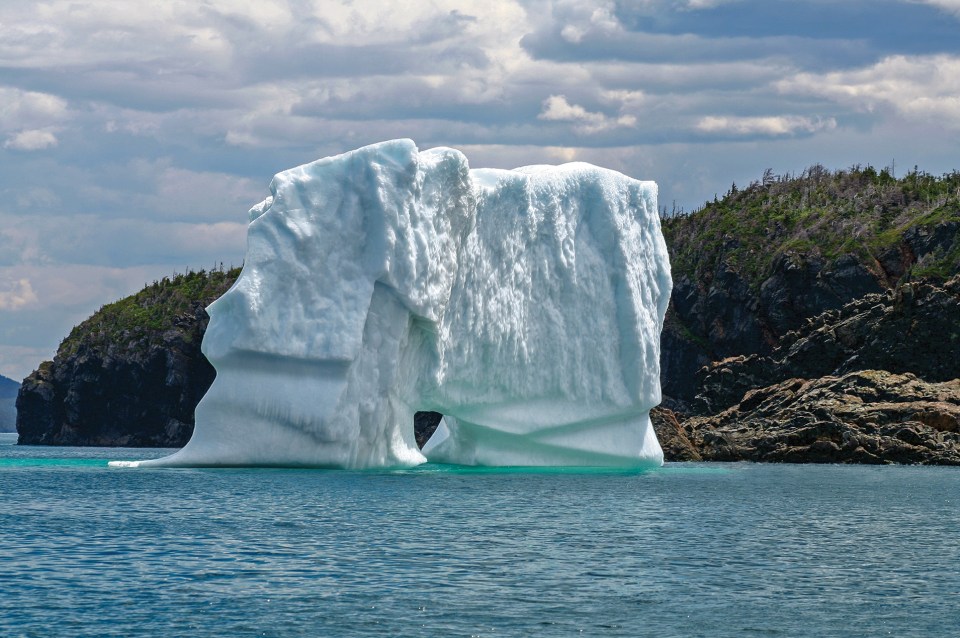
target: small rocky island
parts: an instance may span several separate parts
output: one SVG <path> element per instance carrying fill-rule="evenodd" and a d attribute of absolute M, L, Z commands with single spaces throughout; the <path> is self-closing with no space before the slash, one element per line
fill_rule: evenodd
<path fill-rule="evenodd" d="M 797 176 L 764 175 L 764 179 L 731 191 L 695 212 L 664 215 L 662 222 L 673 269 L 674 287 L 662 340 L 661 375 L 665 403 L 652 414 L 667 460 L 960 464 L 960 173 L 934 177 L 915 169 L 900 179 L 867 166 L 832 172 L 816 165 Z M 182 446 L 192 433 L 194 407 L 212 382 L 214 372 L 198 350 L 207 319 L 203 308 L 229 287 L 239 270 L 183 274 L 151 284 L 139 293 L 103 308 L 70 332 L 52 362 L 44 362 L 20 387 L 17 422 L 21 444 Z M 438 417 L 419 413 L 416 438 L 422 442 Z"/>
<path fill-rule="evenodd" d="M 17 400 L 17 426 L 20 444 L 38 445 L 160 447 L 179 447 L 186 443 L 193 431 L 195 407 L 215 378 L 215 371 L 199 350 L 208 319 L 204 308 L 227 290 L 239 274 L 237 269 L 191 272 L 153 282 L 138 293 L 105 306 L 73 329 L 60 345 L 53 361 L 44 362 L 22 382 Z"/>

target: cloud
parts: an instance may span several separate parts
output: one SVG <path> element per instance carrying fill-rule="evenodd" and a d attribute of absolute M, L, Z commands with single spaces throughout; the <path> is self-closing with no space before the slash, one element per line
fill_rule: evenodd
<path fill-rule="evenodd" d="M 602 113 L 588 111 L 581 106 L 569 103 L 564 95 L 552 95 L 542 102 L 542 111 L 537 117 L 542 120 L 574 123 L 576 131 L 588 134 L 620 126 L 632 127 L 636 125 L 636 118 L 631 115 L 622 115 L 615 118 L 611 118 Z"/>
<path fill-rule="evenodd" d="M 255 201 L 237 210 L 234 221 L 206 222 L 176 222 L 130 218 L 111 219 L 89 215 L 49 216 L 33 219 L 27 219 L 0 214 L 3 230 L 0 234 L 0 246 L 6 253 L 0 265 L 40 268 L 55 267 L 66 269 L 85 266 L 128 268 L 171 263 L 181 269 L 206 266 L 216 261 L 239 264 L 243 259 L 247 221 L 246 211 Z"/>
<path fill-rule="evenodd" d="M 0 226 L 1 239 L 18 219 L 23 219 L 31 228 L 43 225 L 43 218 L 66 218 L 69 227 L 71 218 L 84 218 L 95 227 L 117 219 L 135 219 L 152 224 L 171 222 L 196 223 L 246 220 L 246 210 L 266 196 L 273 171 L 265 167 L 255 179 L 225 171 L 195 170 L 175 164 L 172 157 L 138 158 L 120 162 L 95 161 L 91 166 L 69 166 L 53 157 L 36 154 L 18 158 L 19 162 L 10 162 L 0 180 L 0 220 L 5 214 L 18 215 L 5 226 Z M 51 229 L 56 236 L 57 227 Z"/>
<path fill-rule="evenodd" d="M 4 287 L 0 289 L 0 311 L 16 311 L 33 304 L 37 304 L 39 300 L 28 278 L 21 278 L 15 281 L 8 281 Z"/>
<path fill-rule="evenodd" d="M 931 5 L 946 12 L 960 17 L 960 0 L 911 0 L 914 2 Z"/>
<path fill-rule="evenodd" d="M 681 0 L 678 4 L 692 10 L 704 9 L 708 9 L 733 2 L 741 1 L 739 0 L 687 0 L 683 1 Z"/>
<path fill-rule="evenodd" d="M 33 91 L 25 91 L 14 87 L 0 86 L 0 134 L 6 137 L 2 145 L 4 149 L 29 152 L 55 148 L 59 142 L 56 132 L 60 129 L 59 125 L 70 118 L 67 101 L 55 95 Z"/>
<path fill-rule="evenodd" d="M 569 43 L 578 44 L 588 35 L 599 35 L 615 33 L 622 30 L 622 26 L 615 15 L 615 7 L 613 3 L 607 2 L 598 7 L 594 7 L 589 4 L 567 3 L 568 8 L 572 9 L 571 14 L 567 18 L 568 22 L 560 29 L 560 36 Z"/>
<path fill-rule="evenodd" d="M 600 29 L 591 19 L 592 3 L 576 0 L 549 2 L 552 10 L 534 23 L 534 29 L 523 37 L 521 44 L 535 59 L 573 62 L 608 60 L 615 61 L 678 63 L 760 60 L 786 62 L 803 69 L 813 71 L 860 66 L 896 53 L 911 55 L 944 53 L 956 50 L 956 29 L 953 21 L 944 21 L 941 12 L 931 6 L 911 5 L 901 0 L 847 0 L 829 5 L 829 20 L 823 19 L 828 5 L 821 0 L 798 0 L 790 3 L 765 0 L 718 1 L 706 0 L 641 0 L 599 5 L 610 15 L 609 26 Z M 903 33 L 922 33 L 924 37 L 903 37 Z"/>
<path fill-rule="evenodd" d="M 852 108 L 860 113 L 891 112 L 906 119 L 930 122 L 955 130 L 960 130 L 960 56 L 938 55 L 934 56 L 890 56 L 872 65 L 852 71 L 841 71 L 819 74 L 801 73 L 776 83 L 778 89 L 782 94 L 818 96 Z"/>
<path fill-rule="evenodd" d="M 56 144 L 56 139 L 50 127 L 63 122 L 69 117 L 67 101 L 55 95 L 39 92 L 23 90 L 7 86 L 0 86 L 0 133 L 8 136 L 5 147 L 26 150 L 34 150 L 38 148 L 45 148 Z"/>
<path fill-rule="evenodd" d="M 707 116 L 700 119 L 696 126 L 698 130 L 705 133 L 734 135 L 739 136 L 786 136 L 801 133 L 812 133 L 836 128 L 837 124 L 835 118 L 815 118 L 791 115 L 784 116 L 758 116 L 748 117 L 726 116 Z"/>
<path fill-rule="evenodd" d="M 763 169 L 800 170 L 813 162 L 836 166 L 895 159 L 936 172 L 956 168 L 957 87 L 955 1 L 853 0 L 837 3 L 815 0 L 775 3 L 764 0 L 444 0 L 403 4 L 386 0 L 222 0 L 119 3 L 112 0 L 26 0 L 0 4 L 0 281 L 29 281 L 38 299 L 1 327 L 0 351 L 17 346 L 52 349 L 76 319 L 158 275 L 242 259 L 247 208 L 264 196 L 271 176 L 278 171 L 383 139 L 412 136 L 422 148 L 442 145 L 463 148 L 473 166 L 505 166 L 583 160 L 660 182 L 663 201 L 691 209 L 737 182 L 759 178 Z"/>
<path fill-rule="evenodd" d="M 238 221 L 245 220 L 248 209 L 268 195 L 269 175 L 257 180 L 215 171 L 197 171 L 175 166 L 169 158 L 154 161 L 142 160 L 131 163 L 130 169 L 149 188 L 123 195 L 128 210 L 133 209 L 142 212 L 153 211 L 152 221 L 171 221 L 193 223 L 201 222 L 216 223 L 229 220 Z"/>
<path fill-rule="evenodd" d="M 32 151 L 41 150 L 57 146 L 58 142 L 57 138 L 53 132 L 49 130 L 37 129 L 22 131 L 11 136 L 4 142 L 4 148 L 7 148 L 24 151 Z"/>

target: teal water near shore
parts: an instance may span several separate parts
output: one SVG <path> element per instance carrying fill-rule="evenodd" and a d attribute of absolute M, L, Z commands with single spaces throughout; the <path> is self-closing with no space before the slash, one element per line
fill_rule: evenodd
<path fill-rule="evenodd" d="M 108 469 L 107 460 L 159 457 L 165 450 L 17 447 L 11 434 L 0 436 L 0 636 L 658 636 L 956 636 L 960 612 L 960 472 L 959 468 L 729 464 L 671 464 L 650 472 L 477 470 L 431 466 L 402 471 L 367 472 L 265 469 Z"/>

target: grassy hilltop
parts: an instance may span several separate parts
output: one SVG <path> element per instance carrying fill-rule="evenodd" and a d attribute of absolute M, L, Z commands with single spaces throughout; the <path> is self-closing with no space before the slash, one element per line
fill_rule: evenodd
<path fill-rule="evenodd" d="M 139 292 L 103 306 L 88 319 L 74 327 L 58 348 L 57 357 L 68 357 L 74 355 L 82 344 L 95 349 L 105 349 L 112 345 L 135 342 L 148 346 L 161 344 L 164 333 L 177 328 L 177 318 L 192 314 L 198 303 L 205 307 L 224 293 L 239 276 L 240 267 L 226 270 L 194 271 L 163 278 L 147 285 Z M 188 333 L 184 333 L 186 338 L 190 338 Z"/>
<path fill-rule="evenodd" d="M 671 253 L 674 278 L 686 275 L 695 280 L 708 280 L 722 258 L 755 288 L 769 275 L 775 256 L 782 254 L 800 254 L 829 261 L 850 253 L 864 263 L 878 262 L 891 250 L 903 244 L 906 235 L 914 228 L 934 229 L 950 222 L 960 223 L 960 171 L 936 177 L 915 169 L 897 179 L 889 171 L 857 166 L 845 170 L 831 171 L 816 165 L 795 176 L 776 176 L 767 172 L 763 179 L 740 189 L 734 184 L 724 196 L 691 213 L 663 218 L 663 231 Z M 910 275 L 944 280 L 960 270 L 960 242 L 953 241 L 952 248 L 935 250 L 910 267 Z"/>

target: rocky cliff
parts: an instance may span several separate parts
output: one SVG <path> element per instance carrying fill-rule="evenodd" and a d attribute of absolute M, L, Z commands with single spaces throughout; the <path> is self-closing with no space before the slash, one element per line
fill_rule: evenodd
<path fill-rule="evenodd" d="M 192 272 L 153 283 L 134 295 L 104 307 L 75 328 L 61 344 L 53 362 L 45 362 L 22 382 L 17 402 L 17 426 L 20 444 L 178 447 L 184 445 L 192 433 L 195 407 L 214 379 L 215 372 L 200 352 L 200 345 L 208 320 L 204 307 L 227 290 L 239 273 L 239 269 L 222 272 Z"/>
<path fill-rule="evenodd" d="M 801 327 L 784 335 L 769 354 L 730 357 L 701 368 L 697 374 L 698 393 L 694 400 L 694 412 L 698 414 L 716 414 L 738 403 L 751 390 L 775 385 L 792 378 L 812 379 L 830 376 L 841 376 L 857 370 L 882 370 L 897 373 L 911 373 L 933 382 L 949 381 L 960 376 L 960 275 L 942 284 L 927 282 L 907 282 L 884 294 L 872 293 L 854 300 L 841 307 L 807 319 Z"/>
<path fill-rule="evenodd" d="M 704 460 L 803 461 L 878 463 L 882 462 L 960 465 L 960 275 L 940 286 L 930 283 L 905 283 L 887 295 L 870 294 L 808 320 L 799 330 L 789 332 L 769 355 L 736 356 L 712 363 L 699 371 L 695 414 L 680 418 L 668 410 L 660 411 L 654 419 L 670 457 L 679 461 L 694 455 Z"/>
<path fill-rule="evenodd" d="M 871 294 L 889 293 L 902 282 L 919 279 L 939 284 L 960 271 L 960 172 L 936 177 L 915 170 L 899 180 L 869 167 L 833 172 L 815 166 L 799 176 L 770 177 L 739 191 L 735 185 L 725 197 L 702 207 L 699 211 L 662 220 L 671 257 L 675 285 L 663 337 L 662 378 L 666 406 L 691 413 L 700 387 L 697 373 L 704 365 L 733 356 L 771 353 L 787 334 L 802 327 L 807 320 Z"/>
<path fill-rule="evenodd" d="M 681 429 L 702 461 L 720 461 L 886 463 L 960 465 L 960 379 L 937 383 L 926 382 L 911 374 L 898 374 L 875 370 L 863 370 L 835 376 L 831 375 L 810 379 L 795 378 L 747 392 L 737 404 L 717 414 L 688 418 Z"/>
<path fill-rule="evenodd" d="M 960 173 L 934 177 L 915 170 L 899 180 L 868 167 L 832 173 L 816 166 L 797 177 L 770 177 L 743 190 L 735 189 L 697 212 L 663 220 L 676 281 L 662 347 L 664 408 L 653 419 L 670 459 L 790 461 L 956 463 L 956 380 L 960 375 L 960 265 Z"/>

